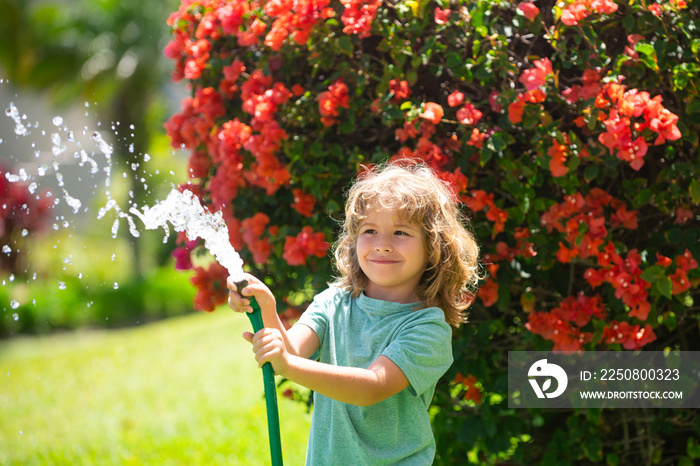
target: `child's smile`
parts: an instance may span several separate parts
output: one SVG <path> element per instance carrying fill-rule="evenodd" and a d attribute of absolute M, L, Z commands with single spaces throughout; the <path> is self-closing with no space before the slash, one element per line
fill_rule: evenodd
<path fill-rule="evenodd" d="M 357 253 L 360 266 L 370 281 L 365 292 L 371 298 L 395 302 L 416 302 L 415 292 L 428 262 L 423 229 L 419 225 L 404 221 L 388 210 L 371 210 L 366 218 L 361 222 L 357 243 Z"/>

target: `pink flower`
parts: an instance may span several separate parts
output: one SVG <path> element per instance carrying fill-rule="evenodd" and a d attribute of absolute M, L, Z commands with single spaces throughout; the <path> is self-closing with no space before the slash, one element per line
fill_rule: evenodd
<path fill-rule="evenodd" d="M 437 6 L 434 13 L 434 19 L 437 24 L 442 25 L 446 24 L 448 21 L 451 11 L 450 9 L 441 9 Z"/>
<path fill-rule="evenodd" d="M 482 112 L 475 108 L 474 105 L 469 102 L 467 102 L 464 107 L 457 111 L 457 119 L 461 124 L 468 125 L 475 125 L 479 121 L 482 116 Z"/>
<path fill-rule="evenodd" d="M 534 67 L 523 71 L 518 81 L 525 85 L 525 88 L 529 91 L 533 90 L 545 84 L 547 77 L 553 74 L 551 62 L 548 58 L 533 61 Z"/>
<path fill-rule="evenodd" d="M 459 91 L 455 91 L 449 95 L 448 98 L 448 105 L 452 108 L 453 108 L 461 104 L 464 100 L 464 94 Z"/>

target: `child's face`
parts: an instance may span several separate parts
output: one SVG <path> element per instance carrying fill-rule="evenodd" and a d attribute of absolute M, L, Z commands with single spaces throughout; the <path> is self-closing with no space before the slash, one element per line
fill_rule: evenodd
<path fill-rule="evenodd" d="M 368 297 L 394 302 L 403 302 L 408 303 L 417 301 L 416 290 L 428 263 L 428 255 L 425 245 L 425 235 L 420 225 L 403 221 L 390 211 L 372 209 L 365 219 L 361 221 L 356 247 L 360 267 L 368 278 L 369 283 L 365 292 Z"/>

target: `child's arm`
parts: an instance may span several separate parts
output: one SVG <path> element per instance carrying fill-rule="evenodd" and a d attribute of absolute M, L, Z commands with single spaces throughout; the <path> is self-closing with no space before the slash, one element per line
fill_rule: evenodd
<path fill-rule="evenodd" d="M 246 338 L 252 343 L 256 358 L 261 367 L 265 362 L 271 362 L 275 373 L 328 397 L 344 403 L 362 406 L 368 406 L 382 401 L 409 387 L 409 382 L 402 370 L 390 359 L 381 355 L 366 369 L 331 365 L 310 360 L 287 352 L 285 338 L 277 329 L 266 328 L 253 335 L 248 334 Z M 309 328 L 304 325 L 298 325 L 294 328 Z"/>
<path fill-rule="evenodd" d="M 250 301 L 245 297 L 254 296 L 260 308 L 265 328 L 273 328 L 278 330 L 285 342 L 285 346 L 291 354 L 307 358 L 312 356 L 318 349 L 320 342 L 315 332 L 306 326 L 297 326 L 287 331 L 279 318 L 276 307 L 276 301 L 270 289 L 253 275 L 246 274 L 249 285 L 239 291 L 230 276 L 227 283 L 229 290 L 229 306 L 236 312 L 252 312 Z M 244 337 L 250 341 L 251 333 L 245 332 Z"/>

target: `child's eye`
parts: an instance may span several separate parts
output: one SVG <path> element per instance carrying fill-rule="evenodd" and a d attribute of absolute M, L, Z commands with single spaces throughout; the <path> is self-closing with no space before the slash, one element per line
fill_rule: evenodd
<path fill-rule="evenodd" d="M 362 234 L 374 234 L 376 231 L 373 229 L 367 229 L 362 231 Z"/>
<path fill-rule="evenodd" d="M 407 232 L 403 231 L 399 231 L 401 230 L 394 232 L 395 235 L 401 235 L 410 236 Z"/>

